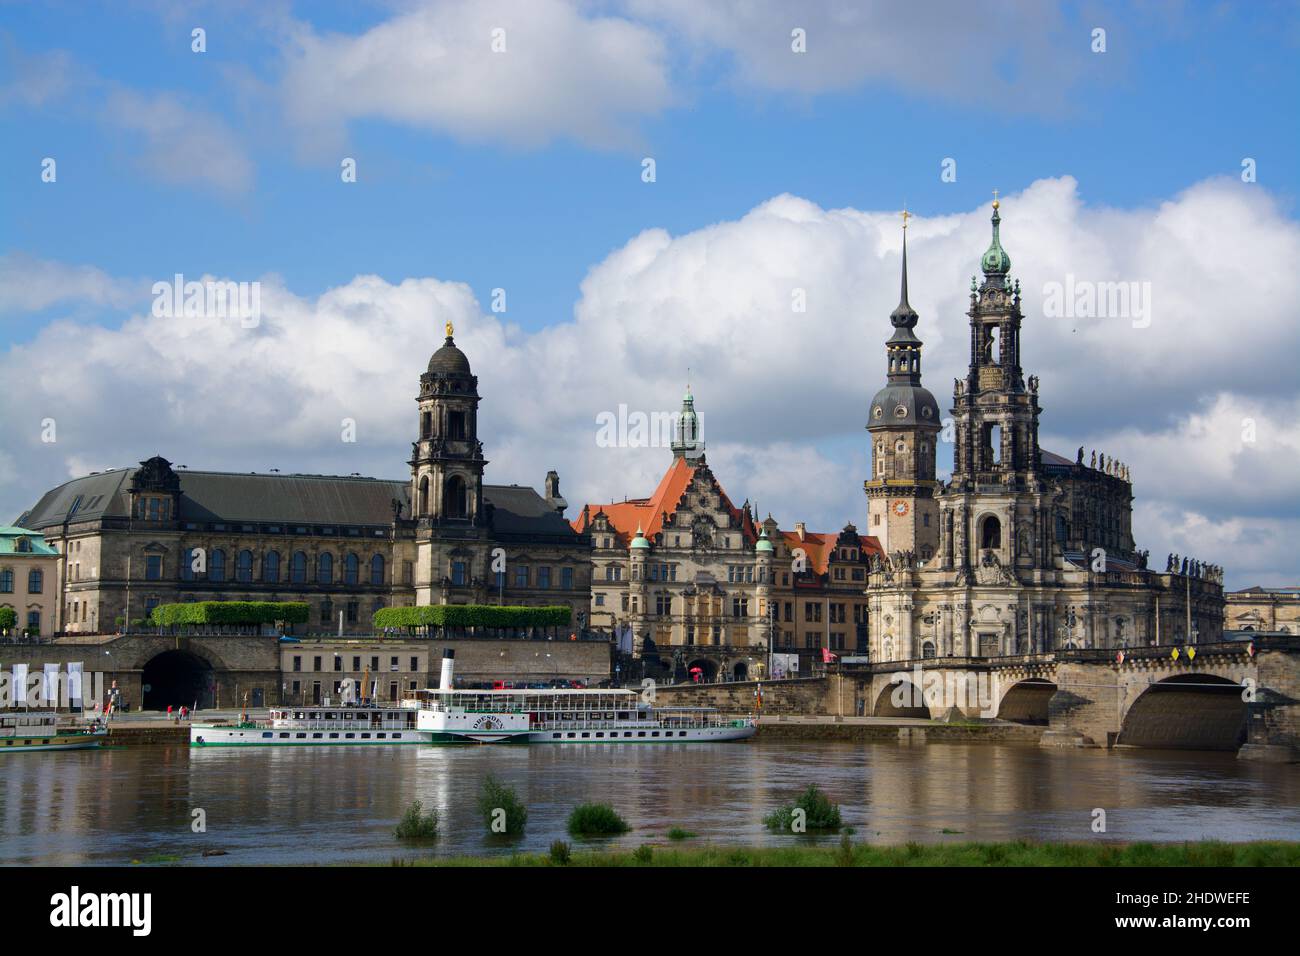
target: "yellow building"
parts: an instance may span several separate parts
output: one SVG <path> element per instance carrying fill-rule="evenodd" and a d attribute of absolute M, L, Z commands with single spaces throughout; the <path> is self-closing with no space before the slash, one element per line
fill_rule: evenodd
<path fill-rule="evenodd" d="M 42 534 L 18 527 L 0 527 L 0 608 L 13 609 L 14 624 L 9 637 L 16 633 L 31 636 L 51 636 L 57 628 L 56 610 L 59 604 L 57 564 L 59 553 L 46 543 Z"/>

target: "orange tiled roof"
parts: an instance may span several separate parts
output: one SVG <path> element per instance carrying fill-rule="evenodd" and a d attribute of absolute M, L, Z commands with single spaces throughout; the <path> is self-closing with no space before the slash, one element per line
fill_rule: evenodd
<path fill-rule="evenodd" d="M 809 568 L 818 574 L 828 573 L 830 556 L 841 537 L 841 533 L 827 533 L 805 532 L 801 540 L 798 531 L 779 531 L 785 545 L 789 549 L 802 548 L 807 556 Z M 871 536 L 857 535 L 858 544 L 864 554 L 885 554 L 877 538 Z"/>
<path fill-rule="evenodd" d="M 679 457 L 664 475 L 654 493 L 648 498 L 603 504 L 588 504 L 573 523 L 574 529 L 584 534 L 597 513 L 604 512 L 610 524 L 616 531 L 621 542 L 627 544 L 639 526 L 647 538 L 652 537 L 662 528 L 664 513 L 673 513 L 694 476 L 695 468 Z"/>
<path fill-rule="evenodd" d="M 677 458 L 664 475 L 651 497 L 604 504 L 587 504 L 572 525 L 580 533 L 586 533 L 597 514 L 603 511 L 622 545 L 628 545 L 639 526 L 647 538 L 652 538 L 662 530 L 665 514 L 674 514 L 697 469 L 684 458 Z M 758 530 L 751 516 L 733 505 L 723 489 L 718 485 L 721 504 L 736 521 L 740 522 L 742 534 L 750 544 L 758 539 Z"/>

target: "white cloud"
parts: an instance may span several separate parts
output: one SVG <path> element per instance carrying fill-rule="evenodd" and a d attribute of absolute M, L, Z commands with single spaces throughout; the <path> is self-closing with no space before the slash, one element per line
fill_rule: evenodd
<path fill-rule="evenodd" d="M 147 286 L 116 278 L 95 267 L 86 265 L 75 266 L 56 261 L 41 259 L 17 253 L 0 254 L 0 316 L 12 313 L 39 311 L 57 303 L 71 302 L 115 308 L 123 308 L 140 300 Z"/>
<path fill-rule="evenodd" d="M 166 183 L 179 184 L 196 183 L 210 185 L 229 194 L 244 193 L 251 187 L 254 177 L 254 167 L 235 131 L 217 114 L 185 105 L 174 93 L 146 94 L 123 89 L 110 93 L 101 118 L 111 126 L 130 135 L 131 142 L 139 147 L 138 161 L 146 171 Z"/>
<path fill-rule="evenodd" d="M 702 60 L 721 52 L 731 57 L 733 83 L 745 88 L 813 94 L 853 89 L 870 82 L 956 101 L 995 104 L 1000 111 L 1044 111 L 1062 108 L 1067 92 L 1089 65 L 1089 24 L 1072 23 L 1057 6 L 1030 0 L 993 4 L 975 4 L 962 0 L 912 0 L 906 3 L 869 4 L 842 0 L 797 5 L 782 0 L 628 0 L 628 8 L 644 19 L 660 22 L 686 39 Z M 792 31 L 804 30 L 805 52 L 794 52 Z M 1108 52 L 1105 66 L 1113 69 L 1120 54 Z"/>
<path fill-rule="evenodd" d="M 123 465 L 156 452 L 193 467 L 297 470 L 405 477 L 418 376 L 450 318 L 480 380 L 488 481 L 539 484 L 547 468 L 559 468 L 570 504 L 648 495 L 670 460 L 668 450 L 598 448 L 596 415 L 618 409 L 674 411 L 689 368 L 713 468 L 737 504 L 749 497 L 785 524 L 804 519 L 815 530 L 837 530 L 850 519 L 863 528 L 867 404 L 885 379 L 883 345 L 897 298 L 900 239 L 896 212 L 823 209 L 797 197 L 777 196 L 740 218 L 675 237 L 650 228 L 589 270 L 572 320 L 529 335 L 483 311 L 465 285 L 425 278 L 394 284 L 363 275 L 314 299 L 296 296 L 272 277 L 263 279 L 261 326 L 250 330 L 233 321 L 135 317 L 113 330 L 60 322 L 0 359 L 0 376 L 26 383 L 13 396 L 3 446 L 25 465 L 0 502 L 15 515 L 86 462 Z M 1169 549 L 1225 564 L 1235 585 L 1296 574 L 1297 561 L 1283 544 L 1294 529 L 1300 393 L 1292 370 L 1300 342 L 1290 305 L 1300 297 L 1300 231 L 1258 187 L 1211 180 L 1148 210 L 1093 209 L 1084 204 L 1072 179 L 1043 180 L 1004 200 L 1002 238 L 1026 297 L 1021 360 L 1027 373 L 1040 375 L 1044 446 L 1069 456 L 1080 443 L 1129 462 L 1135 479 L 1137 540 L 1158 562 Z M 924 379 L 944 409 L 950 405 L 950 384 L 967 364 L 968 280 L 989 240 L 986 207 L 913 221 L 909 231 L 910 297 L 925 344 Z M 1070 274 L 1084 278 L 1150 281 L 1156 308 L 1149 328 L 1116 319 L 1048 319 L 1042 315 L 1042 285 Z M 48 414 L 60 422 L 57 446 L 39 444 L 39 420 Z M 343 417 L 357 419 L 358 444 L 338 440 Z M 1256 443 L 1240 440 L 1245 417 L 1257 419 Z M 795 288 L 807 291 L 807 312 L 790 308 Z"/>
<path fill-rule="evenodd" d="M 375 117 L 472 141 L 490 140 L 531 147 L 562 137 L 601 147 L 627 145 L 633 140 L 635 119 L 656 114 L 670 103 L 664 44 L 653 31 L 623 18 L 583 15 L 575 5 L 561 0 L 508 0 L 492 3 L 454 0 L 445 3 L 419 4 L 358 35 L 319 34 L 308 24 L 299 24 L 286 44 L 282 86 L 285 108 L 291 122 L 319 146 L 338 146 L 349 121 Z M 495 30 L 504 30 L 505 52 L 493 52 Z"/>

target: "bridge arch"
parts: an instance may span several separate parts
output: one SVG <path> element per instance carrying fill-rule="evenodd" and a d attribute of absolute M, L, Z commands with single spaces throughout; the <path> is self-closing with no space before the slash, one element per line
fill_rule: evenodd
<path fill-rule="evenodd" d="M 1176 749 L 1236 750 L 1245 740 L 1247 710 L 1241 685 L 1231 679 L 1208 673 L 1193 672 L 1174 675 L 1149 685 L 1132 703 L 1125 714 L 1115 742 L 1117 746 Z"/>
<path fill-rule="evenodd" d="M 885 683 L 875 700 L 872 716 L 880 717 L 931 718 L 931 713 L 925 702 L 921 687 L 907 677 L 902 677 L 897 683 L 892 682 Z"/>
<path fill-rule="evenodd" d="M 1049 702 L 1058 689 L 1056 683 L 1045 678 L 1028 678 L 1016 682 L 1007 689 L 1000 701 L 997 715 L 999 719 L 1025 724 L 1044 725 L 1049 723 Z"/>

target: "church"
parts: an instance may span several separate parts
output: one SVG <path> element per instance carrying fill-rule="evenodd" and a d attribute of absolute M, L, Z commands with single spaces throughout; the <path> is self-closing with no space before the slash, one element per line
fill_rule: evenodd
<path fill-rule="evenodd" d="M 570 606 L 576 627 L 584 624 L 590 601 L 590 539 L 569 526 L 556 472 L 546 475 L 544 495 L 526 486 L 484 484 L 487 462 L 478 430 L 479 384 L 448 323 L 445 340 L 418 379 L 416 431 L 405 480 L 282 473 L 234 473 L 176 468 L 160 455 L 139 464 L 80 477 L 49 491 L 15 523 L 40 535 L 59 552 L 56 592 L 61 595 L 53 630 L 76 633 L 109 633 L 123 622 L 143 620 L 157 604 L 209 600 L 300 601 L 311 605 L 310 631 L 344 631 L 370 634 L 373 611 L 383 607 L 448 603 Z"/>
<path fill-rule="evenodd" d="M 1220 568 L 1170 555 L 1163 572 L 1147 567 L 1147 552 L 1136 550 L 1131 529 L 1133 490 L 1127 467 L 1094 452 L 1085 464 L 1082 447 L 1072 459 L 1052 453 L 1039 445 L 1039 382 L 1022 370 L 1020 282 L 1011 278 L 1011 260 L 1001 243 L 999 202 L 993 200 L 991 243 L 979 262 L 983 280 L 972 278 L 969 299 L 969 366 L 965 376 L 954 381 L 951 418 L 944 423 L 935 396 L 922 385 L 922 342 L 915 332 L 920 318 L 908 301 L 905 212 L 900 302 L 889 317 L 894 331 L 885 344 L 886 382 L 869 403 L 871 473 L 865 482 L 869 532 L 884 554 L 872 558 L 867 583 L 871 660 L 896 661 L 935 657 L 984 657 L 1045 652 L 1065 648 L 1108 648 L 1221 639 L 1224 601 Z M 939 441 L 953 442 L 953 470 L 947 483 L 936 478 L 936 451 Z"/>

